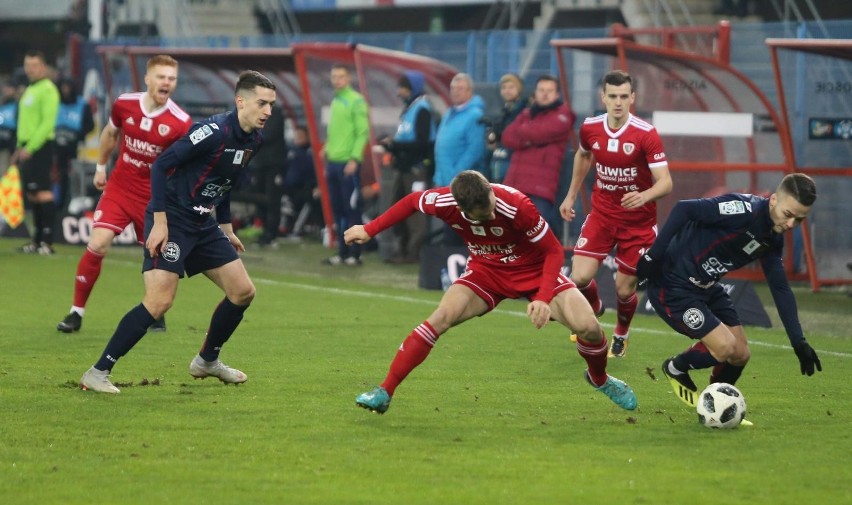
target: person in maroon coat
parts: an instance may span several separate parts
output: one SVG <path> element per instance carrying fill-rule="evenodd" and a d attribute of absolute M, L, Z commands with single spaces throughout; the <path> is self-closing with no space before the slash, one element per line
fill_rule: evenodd
<path fill-rule="evenodd" d="M 532 105 L 521 112 L 518 116 L 504 131 L 501 139 L 504 146 L 513 151 L 504 184 L 516 188 L 528 196 L 556 233 L 561 228 L 556 211 L 556 200 L 561 171 L 575 116 L 560 98 L 558 80 L 550 75 L 543 75 L 537 79 Z"/>

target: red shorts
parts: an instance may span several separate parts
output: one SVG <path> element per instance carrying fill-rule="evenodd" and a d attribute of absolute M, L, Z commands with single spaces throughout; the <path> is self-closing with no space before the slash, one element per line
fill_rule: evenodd
<path fill-rule="evenodd" d="M 618 266 L 618 271 L 628 275 L 635 275 L 635 268 L 641 255 L 650 248 L 657 236 L 657 224 L 640 226 L 632 225 L 623 225 L 612 219 L 603 218 L 600 213 L 593 211 L 587 217 L 582 227 L 580 235 L 574 249 L 574 254 L 594 258 L 601 261 L 607 257 L 615 246 L 616 250 L 615 260 Z"/>
<path fill-rule="evenodd" d="M 112 191 L 107 187 L 101 196 L 94 214 L 93 228 L 105 228 L 113 231 L 117 236 L 132 222 L 138 244 L 143 245 L 145 210 L 148 202 L 128 194 Z"/>
<path fill-rule="evenodd" d="M 471 289 L 489 305 L 489 311 L 495 308 L 503 299 L 531 299 L 540 289 L 542 265 L 536 265 L 532 267 L 498 270 L 469 262 L 465 271 L 455 282 L 466 286 Z M 560 272 L 557 277 L 557 283 L 553 291 L 553 297 L 563 291 L 577 287 L 567 276 Z"/>

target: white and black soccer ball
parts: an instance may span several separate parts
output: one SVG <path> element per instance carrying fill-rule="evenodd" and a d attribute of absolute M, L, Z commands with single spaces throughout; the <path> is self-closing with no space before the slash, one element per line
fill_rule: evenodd
<path fill-rule="evenodd" d="M 728 429 L 737 427 L 746 416 L 746 404 L 743 394 L 735 386 L 725 383 L 713 383 L 703 390 L 699 395 L 696 407 L 699 422 L 706 427 Z"/>

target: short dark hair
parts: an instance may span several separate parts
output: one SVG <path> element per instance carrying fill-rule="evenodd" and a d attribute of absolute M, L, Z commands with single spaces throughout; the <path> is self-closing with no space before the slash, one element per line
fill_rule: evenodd
<path fill-rule="evenodd" d="M 559 82 L 557 78 L 553 75 L 549 74 L 545 74 L 543 75 L 542 75 L 536 79 L 536 86 L 541 82 L 547 81 L 555 83 L 558 92 L 559 88 Z"/>
<path fill-rule="evenodd" d="M 605 90 L 606 85 L 620 86 L 626 83 L 630 84 L 631 92 L 635 92 L 635 88 L 631 75 L 625 71 L 621 70 L 613 70 L 604 75 L 604 76 L 601 80 L 601 89 Z"/>
<path fill-rule="evenodd" d="M 252 70 L 247 70 L 240 73 L 235 89 L 235 94 L 239 94 L 241 90 L 249 91 L 253 91 L 255 87 L 259 86 L 273 90 L 276 90 L 276 87 L 271 80 L 259 72 Z"/>
<path fill-rule="evenodd" d="M 811 207 L 814 203 L 816 199 L 816 186 L 814 180 L 807 175 L 800 173 L 793 173 L 785 176 L 777 188 L 777 192 L 783 192 L 794 197 L 797 202 L 807 207 Z"/>
<path fill-rule="evenodd" d="M 491 185 L 483 175 L 478 172 L 471 170 L 465 170 L 456 175 L 451 182 L 450 186 L 451 192 L 456 201 L 456 204 L 463 210 L 467 212 L 487 208 L 491 205 L 490 195 L 492 191 Z"/>
<path fill-rule="evenodd" d="M 39 58 L 42 62 L 46 64 L 47 60 L 45 55 L 42 51 L 38 50 L 30 50 L 25 53 L 25 58 Z"/>

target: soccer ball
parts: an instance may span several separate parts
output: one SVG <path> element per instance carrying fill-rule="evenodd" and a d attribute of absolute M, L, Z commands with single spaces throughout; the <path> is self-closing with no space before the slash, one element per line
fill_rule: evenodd
<path fill-rule="evenodd" d="M 743 395 L 735 386 L 725 383 L 713 383 L 703 390 L 699 395 L 696 408 L 699 422 L 706 427 L 728 429 L 737 427 L 745 417 L 746 411 L 746 403 Z"/>

